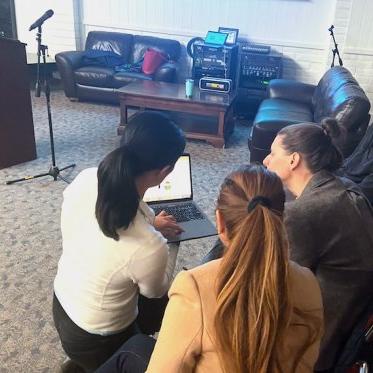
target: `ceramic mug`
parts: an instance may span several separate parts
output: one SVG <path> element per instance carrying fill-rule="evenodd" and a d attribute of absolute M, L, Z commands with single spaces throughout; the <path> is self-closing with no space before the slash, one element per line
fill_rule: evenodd
<path fill-rule="evenodd" d="M 186 97 L 191 98 L 193 95 L 194 84 L 194 80 L 192 79 L 186 79 L 185 82 L 185 91 Z"/>

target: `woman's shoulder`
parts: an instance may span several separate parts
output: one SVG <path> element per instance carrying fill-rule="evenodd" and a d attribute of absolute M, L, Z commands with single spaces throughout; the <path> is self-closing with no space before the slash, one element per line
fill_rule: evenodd
<path fill-rule="evenodd" d="M 305 221 L 314 220 L 315 216 L 319 218 L 336 210 L 339 210 L 341 206 L 339 202 L 345 191 L 335 176 L 327 174 L 324 178 L 319 177 L 312 180 L 302 193 L 297 199 L 285 203 L 285 222 L 289 223 L 302 225 Z"/>
<path fill-rule="evenodd" d="M 90 182 L 93 180 L 96 180 L 97 182 L 97 167 L 90 167 L 92 168 L 88 168 L 84 169 L 78 174 L 70 185 L 72 185 L 77 182 L 81 182 L 84 180 L 86 180 Z"/>
<path fill-rule="evenodd" d="M 352 182 L 326 172 L 319 172 L 302 193 L 299 198 L 286 203 L 285 208 L 285 217 L 287 222 L 297 223 L 301 224 L 305 220 L 313 219 L 316 215 L 321 224 L 323 221 L 322 217 L 327 217 L 333 215 L 338 216 L 349 211 L 354 212 L 357 204 L 366 204 L 366 199 L 358 187 Z"/>
<path fill-rule="evenodd" d="M 222 259 L 221 258 L 219 259 L 213 260 L 206 263 L 198 266 L 188 271 L 189 274 L 199 282 L 208 282 L 212 278 L 216 278 Z"/>
<path fill-rule="evenodd" d="M 196 267 L 190 270 L 184 270 L 178 273 L 175 279 L 172 287 L 180 288 L 193 286 L 200 293 L 210 293 L 215 283 L 221 260 L 222 259 L 217 259 Z"/>
<path fill-rule="evenodd" d="M 343 182 L 342 178 L 339 177 L 329 172 L 323 170 L 316 173 L 309 182 L 302 193 L 298 199 L 294 200 L 294 205 L 311 203 L 315 206 L 325 205 L 325 203 L 333 204 L 336 201 L 340 199 L 341 195 L 344 195 L 348 190 L 351 184 Z M 353 182 L 350 183 L 354 184 Z"/>
<path fill-rule="evenodd" d="M 307 268 L 300 265 L 290 260 L 289 265 L 289 274 L 290 294 L 294 303 L 294 305 L 298 308 L 305 310 L 319 309 L 322 308 L 322 301 L 320 287 L 316 278 L 312 271 Z"/>
<path fill-rule="evenodd" d="M 92 168 L 88 168 L 81 171 L 69 185 L 65 188 L 64 193 L 63 191 L 64 196 L 71 194 L 77 193 L 79 191 L 80 193 L 84 189 L 93 188 L 96 192 L 97 190 L 97 169 L 98 168 L 94 167 Z"/>

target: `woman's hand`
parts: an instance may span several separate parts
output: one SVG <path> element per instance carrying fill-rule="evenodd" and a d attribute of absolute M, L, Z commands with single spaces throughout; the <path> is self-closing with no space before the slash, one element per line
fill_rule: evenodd
<path fill-rule="evenodd" d="M 168 214 L 164 211 L 162 211 L 155 217 L 154 222 L 154 227 L 159 231 L 166 237 L 173 237 L 183 232 L 183 229 L 176 223 L 176 219 L 171 215 Z"/>

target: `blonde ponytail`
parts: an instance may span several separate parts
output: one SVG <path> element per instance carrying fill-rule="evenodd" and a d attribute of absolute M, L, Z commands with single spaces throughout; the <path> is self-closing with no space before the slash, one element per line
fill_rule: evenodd
<path fill-rule="evenodd" d="M 215 317 L 216 339 L 222 366 L 226 373 L 240 373 L 247 372 L 254 373 L 283 372 L 280 363 L 281 350 L 292 312 L 292 306 L 289 293 L 288 266 L 288 246 L 282 220 L 285 196 L 280 179 L 262 166 L 250 165 L 231 174 L 222 185 L 217 206 L 223 217 L 228 234 L 229 246 L 222 260 L 216 285 L 217 289 L 217 311 Z M 256 203 L 249 203 L 256 197 Z"/>

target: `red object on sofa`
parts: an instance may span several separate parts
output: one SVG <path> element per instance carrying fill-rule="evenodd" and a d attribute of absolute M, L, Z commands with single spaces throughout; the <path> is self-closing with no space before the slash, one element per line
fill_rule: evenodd
<path fill-rule="evenodd" d="M 148 48 L 145 53 L 143 62 L 142 66 L 142 70 L 144 74 L 150 75 L 154 73 L 162 63 L 167 62 L 169 58 L 168 57 L 165 53 L 159 51 L 151 48 Z"/>

